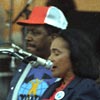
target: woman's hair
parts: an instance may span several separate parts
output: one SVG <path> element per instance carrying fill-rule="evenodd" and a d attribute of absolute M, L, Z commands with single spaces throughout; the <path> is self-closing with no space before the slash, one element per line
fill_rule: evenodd
<path fill-rule="evenodd" d="M 60 36 L 66 41 L 69 43 L 69 48 L 71 52 L 71 56 L 70 54 L 72 64 L 73 66 L 73 71 L 75 74 L 76 75 L 84 78 L 88 78 L 97 79 L 99 76 L 99 67 L 98 62 L 94 54 L 93 46 L 90 40 L 86 35 L 87 34 L 77 29 L 68 29 L 64 31 L 62 31 L 60 32 Z"/>

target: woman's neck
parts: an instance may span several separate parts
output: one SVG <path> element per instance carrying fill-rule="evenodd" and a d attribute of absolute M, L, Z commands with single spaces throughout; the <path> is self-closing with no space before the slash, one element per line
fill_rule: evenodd
<path fill-rule="evenodd" d="M 74 73 L 70 72 L 71 73 L 68 73 L 66 77 L 63 78 L 62 84 L 68 84 L 70 80 L 71 81 L 75 76 Z"/>

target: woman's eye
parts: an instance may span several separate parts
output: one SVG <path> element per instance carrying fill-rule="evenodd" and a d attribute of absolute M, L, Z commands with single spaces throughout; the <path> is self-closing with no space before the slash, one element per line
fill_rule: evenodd
<path fill-rule="evenodd" d="M 55 56 L 59 56 L 59 54 L 55 54 Z"/>
<path fill-rule="evenodd" d="M 61 54 L 59 52 L 55 52 L 54 54 L 55 56 L 59 56 Z"/>
<path fill-rule="evenodd" d="M 53 49 L 55 50 L 51 50 L 51 54 L 55 56 L 58 56 L 62 53 L 60 51 Z"/>

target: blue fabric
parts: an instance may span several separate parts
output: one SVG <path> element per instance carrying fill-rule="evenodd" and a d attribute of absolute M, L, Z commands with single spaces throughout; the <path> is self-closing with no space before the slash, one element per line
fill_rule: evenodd
<path fill-rule="evenodd" d="M 51 72 L 50 70 L 46 69 L 42 66 L 37 67 L 39 68 L 32 68 L 28 74 L 26 78 L 20 88 L 18 95 L 18 100 L 25 100 L 29 98 L 32 98 L 29 100 L 40 100 L 39 98 L 41 97 L 44 92 L 48 87 L 50 84 L 51 86 L 52 82 L 53 84 L 56 79 L 52 77 Z M 11 100 L 14 89 L 13 90 L 12 87 L 14 88 L 16 85 L 20 77 L 24 70 L 27 65 L 28 64 L 22 63 L 18 68 L 16 71 L 14 76 L 13 77 L 12 82 L 11 80 L 10 90 L 8 95 L 7 100 Z M 22 71 L 19 71 L 20 70 Z"/>
<path fill-rule="evenodd" d="M 96 83 L 95 82 L 95 81 L 88 79 L 84 79 L 77 77 L 62 91 L 65 93 L 65 94 L 63 98 L 63 99 L 60 100 L 100 100 L 100 92 Z M 49 87 L 41 98 L 40 100 L 47 99 L 51 98 L 50 97 L 54 92 L 56 88 L 60 86 L 61 82 L 62 81 L 55 83 Z"/>

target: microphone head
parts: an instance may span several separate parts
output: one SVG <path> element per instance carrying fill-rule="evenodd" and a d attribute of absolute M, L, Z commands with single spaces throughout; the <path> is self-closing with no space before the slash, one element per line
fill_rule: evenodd
<path fill-rule="evenodd" d="M 52 63 L 49 59 L 48 61 L 47 59 L 45 67 L 48 69 L 51 69 L 53 66 L 53 61 Z"/>

